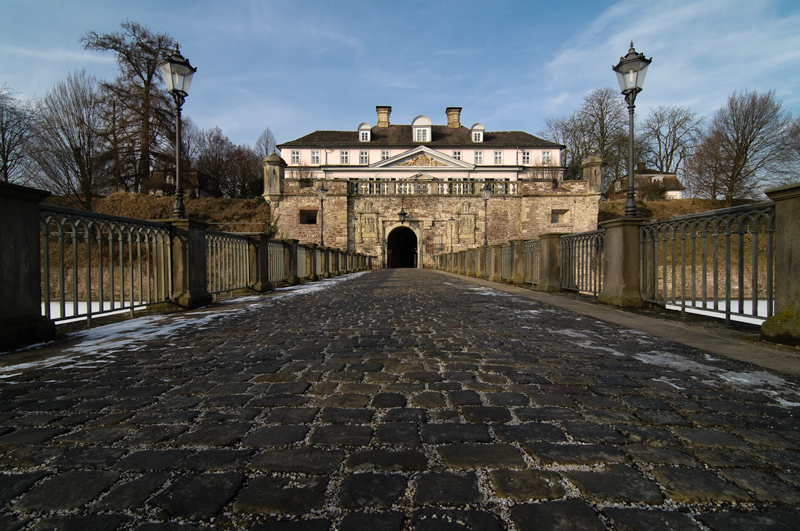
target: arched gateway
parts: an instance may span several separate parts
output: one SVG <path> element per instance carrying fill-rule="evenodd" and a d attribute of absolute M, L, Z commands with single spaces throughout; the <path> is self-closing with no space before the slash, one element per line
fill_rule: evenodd
<path fill-rule="evenodd" d="M 413 268 L 418 266 L 418 252 L 417 237 L 413 230 L 407 227 L 397 227 L 390 232 L 387 239 L 387 265 L 391 268 Z"/>

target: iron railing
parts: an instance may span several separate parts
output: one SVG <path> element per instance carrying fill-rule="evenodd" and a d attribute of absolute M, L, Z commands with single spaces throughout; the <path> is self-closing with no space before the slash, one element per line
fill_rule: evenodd
<path fill-rule="evenodd" d="M 249 237 L 230 233 L 206 230 L 205 237 L 207 268 L 207 290 L 211 295 L 247 288 L 249 279 Z"/>
<path fill-rule="evenodd" d="M 40 232 L 42 308 L 42 315 L 57 322 L 74 318 L 85 318 L 90 324 L 92 316 L 128 310 L 166 301 L 172 291 L 171 268 L 172 244 L 170 234 L 170 226 L 166 224 L 100 214 L 40 203 Z"/>
<path fill-rule="evenodd" d="M 775 207 L 773 201 L 675 217 L 665 221 L 641 224 L 640 231 L 641 275 L 641 291 L 643 300 L 681 311 L 708 312 L 729 322 L 733 316 L 745 317 L 761 322 L 772 315 L 774 296 L 773 284 Z"/>
<path fill-rule="evenodd" d="M 598 230 L 571 234 L 561 236 L 561 259 L 560 282 L 562 289 L 595 296 L 599 294 L 602 288 L 602 269 L 604 238 L 604 230 Z"/>
<path fill-rule="evenodd" d="M 541 252 L 541 240 L 530 240 L 525 242 L 523 252 L 523 259 L 524 263 L 523 267 L 524 271 L 524 282 L 534 285 L 539 284 Z"/>
<path fill-rule="evenodd" d="M 270 283 L 275 284 L 283 281 L 286 277 L 284 270 L 285 258 L 285 247 L 282 241 L 268 240 L 268 279 Z"/>

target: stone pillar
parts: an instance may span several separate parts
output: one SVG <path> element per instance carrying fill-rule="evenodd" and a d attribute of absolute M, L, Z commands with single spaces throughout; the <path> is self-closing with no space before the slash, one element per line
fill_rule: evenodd
<path fill-rule="evenodd" d="M 515 240 L 511 240 L 512 250 L 512 261 L 511 276 L 509 279 L 509 283 L 517 285 L 524 285 L 524 248 L 526 239 L 517 239 Z"/>
<path fill-rule="evenodd" d="M 800 345 L 800 183 L 765 191 L 769 198 L 775 202 L 775 241 L 774 290 L 775 296 L 773 316 L 766 320 L 761 327 L 761 336 L 766 340 L 795 345 Z"/>
<path fill-rule="evenodd" d="M 489 246 L 492 251 L 490 270 L 488 280 L 496 282 L 502 282 L 502 243 Z"/>
<path fill-rule="evenodd" d="M 355 266 L 354 259 L 355 253 L 352 251 L 348 251 L 347 254 L 347 260 L 348 268 L 346 272 L 351 273 L 355 272 Z"/>
<path fill-rule="evenodd" d="M 458 252 L 458 258 L 457 273 L 461 275 L 466 275 L 466 250 L 462 250 Z"/>
<path fill-rule="evenodd" d="M 253 290 L 260 292 L 270 291 L 273 287 L 269 280 L 269 238 L 263 234 L 252 236 L 249 237 L 250 277 L 249 284 Z"/>
<path fill-rule="evenodd" d="M 319 247 L 321 252 L 320 256 L 322 261 L 321 264 L 322 278 L 331 278 L 330 261 L 330 248 L 325 246 Z"/>
<path fill-rule="evenodd" d="M 488 279 L 489 275 L 489 268 L 490 266 L 487 262 L 487 252 L 488 247 L 484 246 L 479 246 L 477 249 L 478 255 L 476 276 L 484 279 Z"/>
<path fill-rule="evenodd" d="M 55 326 L 52 321 L 42 316 L 42 297 L 40 281 L 41 275 L 39 203 L 49 196 L 49 192 L 6 183 L 0 183 L 0 277 L 0 301 L 0 351 L 27 343 L 53 340 L 55 336 Z"/>
<path fill-rule="evenodd" d="M 307 275 L 306 280 L 313 281 L 319 280 L 319 276 L 317 275 L 316 264 L 316 249 L 318 245 L 314 243 L 305 243 L 306 253 L 306 271 Z"/>
<path fill-rule="evenodd" d="M 298 240 L 290 239 L 284 239 L 284 272 L 287 284 L 292 285 L 296 285 L 300 283 L 300 280 L 297 275 L 297 263 L 296 259 L 297 255 Z"/>
<path fill-rule="evenodd" d="M 540 268 L 539 282 L 536 286 L 537 291 L 553 292 L 557 292 L 561 290 L 560 278 L 561 256 L 561 233 L 547 233 L 539 236 L 541 243 Z"/>
<path fill-rule="evenodd" d="M 209 227 L 207 223 L 185 219 L 171 219 L 166 222 L 172 226 L 172 275 L 173 279 L 171 301 L 180 306 L 191 309 L 212 303 L 212 296 L 207 290 L 207 265 L 205 231 Z"/>
<path fill-rule="evenodd" d="M 263 196 L 266 201 L 277 204 L 282 199 L 282 188 L 285 175 L 286 162 L 276 153 L 272 153 L 261 161 L 264 169 L 264 192 Z"/>
<path fill-rule="evenodd" d="M 642 218 L 630 218 L 624 217 L 599 224 L 605 229 L 603 259 L 603 276 L 602 289 L 598 296 L 598 301 L 604 304 L 620 307 L 631 307 L 638 308 L 643 306 L 640 290 L 640 262 L 639 229 Z"/>
<path fill-rule="evenodd" d="M 465 274 L 468 276 L 475 276 L 475 253 L 474 249 L 470 249 L 466 251 L 465 256 L 466 263 L 465 266 Z"/>

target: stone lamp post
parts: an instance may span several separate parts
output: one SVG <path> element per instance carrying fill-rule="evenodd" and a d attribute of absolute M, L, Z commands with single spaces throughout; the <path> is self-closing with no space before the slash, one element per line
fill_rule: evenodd
<path fill-rule="evenodd" d="M 175 52 L 159 64 L 168 92 L 173 98 L 176 108 L 176 133 L 175 137 L 176 153 L 176 179 L 175 202 L 173 212 L 175 217 L 181 219 L 185 218 L 185 209 L 183 201 L 183 192 L 181 180 L 181 110 L 189 89 L 193 75 L 198 70 L 190 65 L 189 60 L 180 55 L 179 49 L 176 44 Z"/>
<path fill-rule="evenodd" d="M 320 221 L 321 225 L 320 234 L 320 246 L 324 246 L 324 201 L 329 191 L 322 183 L 317 190 L 317 194 L 320 201 L 321 206 L 320 211 Z"/>
<path fill-rule="evenodd" d="M 616 72 L 621 92 L 625 97 L 629 112 L 629 144 L 628 177 L 628 187 L 625 208 L 625 217 L 638 217 L 635 197 L 634 164 L 634 103 L 637 95 L 642 89 L 648 67 L 653 59 L 646 59 L 644 54 L 635 52 L 632 40 L 628 55 L 620 58 L 620 62 L 612 68 Z"/>
<path fill-rule="evenodd" d="M 484 183 L 484 184 L 480 191 L 484 202 L 484 241 L 483 245 L 486 246 L 488 245 L 488 235 L 487 237 L 488 229 L 488 219 L 487 215 L 488 201 L 491 196 L 492 191 L 491 187 L 488 183 Z"/>

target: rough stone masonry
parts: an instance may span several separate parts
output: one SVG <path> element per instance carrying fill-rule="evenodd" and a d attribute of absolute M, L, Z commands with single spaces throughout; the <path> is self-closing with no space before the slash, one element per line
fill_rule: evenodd
<path fill-rule="evenodd" d="M 378 270 L 346 276 L 178 315 L 142 318 L 83 333 L 38 352 L 6 355 L 0 373 L 0 529 L 160 530 L 191 529 L 313 530 L 671 529 L 676 530 L 800 529 L 800 400 L 795 382 L 787 377 L 534 301 L 476 285 L 467 279 L 427 270 Z M 38 362 L 14 365 L 16 358 L 36 355 Z"/>

